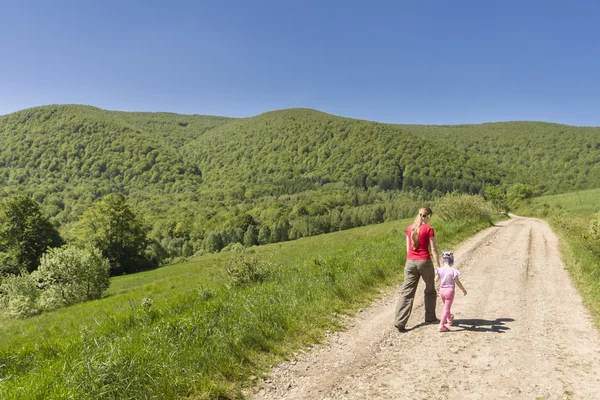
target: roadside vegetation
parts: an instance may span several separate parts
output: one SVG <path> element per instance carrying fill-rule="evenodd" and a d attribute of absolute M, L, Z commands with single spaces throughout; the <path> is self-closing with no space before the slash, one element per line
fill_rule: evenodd
<path fill-rule="evenodd" d="M 149 398 L 238 398 L 243 387 L 254 384 L 271 364 L 291 356 L 295 351 L 321 340 L 328 330 L 342 328 L 345 316 L 368 304 L 384 290 L 401 282 L 405 255 L 404 230 L 411 220 L 395 221 L 282 243 L 205 255 L 186 262 L 136 274 L 113 277 L 111 287 L 104 298 L 44 313 L 26 320 L 4 320 L 0 329 L 0 395 L 3 399 L 88 398 L 138 399 Z M 434 225 L 440 248 L 451 248 L 469 236 L 491 225 L 490 214 L 474 218 L 437 220 Z M 472 203 L 486 207 L 482 199 L 474 198 Z"/>

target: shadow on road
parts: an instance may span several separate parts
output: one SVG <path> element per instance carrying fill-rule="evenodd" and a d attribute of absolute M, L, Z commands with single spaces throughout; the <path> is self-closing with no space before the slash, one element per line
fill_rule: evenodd
<path fill-rule="evenodd" d="M 489 332 L 504 333 L 504 331 L 511 329 L 504 324 L 507 322 L 512 322 L 515 320 L 511 318 L 498 318 L 494 320 L 478 319 L 456 319 L 453 321 L 452 328 L 461 328 L 459 329 L 450 329 L 453 331 L 464 331 L 462 330 L 477 332 Z"/>
<path fill-rule="evenodd" d="M 487 332 L 504 333 L 504 331 L 511 329 L 504 324 L 515 320 L 511 318 L 498 318 L 494 320 L 478 319 L 455 319 L 451 327 L 450 332 L 470 331 L 475 332 Z M 439 324 L 439 320 L 435 322 L 423 322 L 408 329 L 410 331 L 426 325 Z"/>

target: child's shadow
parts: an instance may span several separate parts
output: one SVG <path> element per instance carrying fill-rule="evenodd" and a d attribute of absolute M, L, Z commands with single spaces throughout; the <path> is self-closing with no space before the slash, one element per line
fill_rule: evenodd
<path fill-rule="evenodd" d="M 485 332 L 489 332 L 504 333 L 504 331 L 511 329 L 507 326 L 505 326 L 505 322 L 512 322 L 515 320 L 511 318 L 498 318 L 494 320 L 476 319 L 455 319 L 451 326 L 454 328 L 462 328 L 460 329 L 451 329 L 451 331 L 462 331 Z"/>

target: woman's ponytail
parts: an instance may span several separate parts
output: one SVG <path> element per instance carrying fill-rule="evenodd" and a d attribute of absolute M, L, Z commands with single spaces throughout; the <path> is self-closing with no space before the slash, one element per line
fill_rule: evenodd
<path fill-rule="evenodd" d="M 412 247 L 414 251 L 419 247 L 420 243 L 419 238 L 420 229 L 421 225 L 425 222 L 426 217 L 432 215 L 432 210 L 429 208 L 420 208 L 418 213 L 412 225 L 411 231 Z"/>

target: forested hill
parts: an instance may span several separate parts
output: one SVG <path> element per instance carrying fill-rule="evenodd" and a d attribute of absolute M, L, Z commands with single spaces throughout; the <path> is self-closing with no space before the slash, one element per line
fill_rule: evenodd
<path fill-rule="evenodd" d="M 339 117 L 308 109 L 290 109 L 270 112 L 253 117 L 224 124 L 211 130 L 185 146 L 183 154 L 197 161 L 207 184 L 242 184 L 269 192 L 295 193 L 302 190 L 318 188 L 330 182 L 340 182 L 352 187 L 363 188 L 378 186 L 383 190 L 400 189 L 406 191 L 447 192 L 456 190 L 464 192 L 478 193 L 484 185 L 497 184 L 506 176 L 501 167 L 476 155 L 458 151 L 450 146 L 440 145 L 433 141 L 410 133 L 398 126 Z"/>
<path fill-rule="evenodd" d="M 0 117 L 0 184 L 3 196 L 19 193 L 27 193 L 44 205 L 48 213 L 62 223 L 74 220 L 95 200 L 109 193 L 120 192 L 127 194 L 144 193 L 151 196 L 186 192 L 202 183 L 202 175 L 196 163 L 185 159 L 177 149 L 184 143 L 229 120 L 221 117 L 187 116 L 162 113 L 128 113 L 108 111 L 86 106 L 66 105 L 34 108 Z"/>
<path fill-rule="evenodd" d="M 517 182 L 525 183 L 536 187 L 539 194 L 561 193 L 579 189 L 587 189 L 600 187 L 600 127 L 576 127 L 552 123 L 536 122 L 504 122 L 474 125 L 435 126 L 431 125 L 400 125 L 404 130 L 452 147 L 466 153 L 480 156 L 506 168 Z"/>
<path fill-rule="evenodd" d="M 356 198 L 355 190 L 399 191 L 413 197 L 425 198 L 452 191 L 479 193 L 484 186 L 522 182 L 530 184 L 542 194 L 600 185 L 600 128 L 580 128 L 546 123 L 520 122 L 449 126 L 394 125 L 340 117 L 309 109 L 293 109 L 274 111 L 248 118 L 233 118 L 165 113 L 119 112 L 78 105 L 58 105 L 33 108 L 0 117 L 0 197 L 24 192 L 38 201 L 56 225 L 74 222 L 88 206 L 108 193 L 121 192 L 152 221 L 182 210 L 213 209 L 202 218 L 210 220 L 217 214 L 225 221 L 229 219 L 217 210 L 214 201 L 231 200 L 224 207 L 230 207 L 237 202 L 308 191 L 344 193 L 344 199 Z"/>

